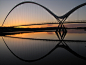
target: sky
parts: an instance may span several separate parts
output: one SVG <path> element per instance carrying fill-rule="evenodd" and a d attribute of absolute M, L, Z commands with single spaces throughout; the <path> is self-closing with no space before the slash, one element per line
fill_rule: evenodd
<path fill-rule="evenodd" d="M 16 25 L 21 25 L 25 24 L 38 23 L 53 22 L 57 22 L 57 20 L 45 10 L 37 5 L 31 4 L 24 4 L 20 6 L 19 6 L 13 10 L 6 20 L 4 24 L 4 26 L 7 25 L 7 26 Z M 0 26 L 1 26 L 6 16 L 11 9 L 16 5 L 21 2 L 26 1 L 31 1 L 36 2 L 48 8 L 49 9 L 58 16 L 62 16 L 63 15 L 69 11 L 73 8 L 76 7 L 76 6 L 86 2 L 86 0 L 0 0 Z M 74 20 L 86 20 L 86 6 L 83 7 L 79 9 L 69 16 L 67 20 L 69 21 Z"/>

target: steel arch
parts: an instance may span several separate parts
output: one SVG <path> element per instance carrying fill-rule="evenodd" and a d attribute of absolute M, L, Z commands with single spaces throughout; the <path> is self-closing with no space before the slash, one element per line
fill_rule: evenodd
<path fill-rule="evenodd" d="M 64 22 L 68 17 L 68 16 L 78 9 L 86 5 L 86 2 L 77 6 L 62 16 L 58 16 L 56 15 L 50 10 L 44 6 L 35 2 L 29 1 L 26 1 L 22 2 L 13 7 L 9 12 L 5 18 L 2 24 L 2 27 L 4 25 L 5 21 L 9 15 L 14 9 L 20 5 L 27 3 L 30 3 L 38 5 L 46 10 L 54 17 L 55 17 L 55 19 L 60 23 L 58 24 L 63 24 Z M 60 20 L 61 19 L 63 20 Z"/>

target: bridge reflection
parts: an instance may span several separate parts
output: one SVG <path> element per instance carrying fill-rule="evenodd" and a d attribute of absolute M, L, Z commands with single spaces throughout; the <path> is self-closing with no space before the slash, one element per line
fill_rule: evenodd
<path fill-rule="evenodd" d="M 86 60 L 86 57 L 83 56 L 77 53 L 69 47 L 66 43 L 67 41 L 74 42 L 81 42 L 79 41 L 84 42 L 86 42 L 86 41 L 80 40 L 64 40 L 65 37 L 67 33 L 67 31 L 64 25 L 63 24 L 59 24 L 55 32 L 57 36 L 59 39 L 60 40 L 47 39 L 42 39 L 28 38 L 24 38 L 18 37 L 4 36 L 5 37 L 16 38 L 21 39 L 34 40 L 47 41 L 59 41 L 55 47 L 46 54 L 43 56 L 39 58 L 32 60 L 27 60 L 20 57 L 15 54 L 9 47 L 5 41 L 3 37 L 2 38 L 5 44 L 11 53 L 17 58 L 23 61 L 28 62 L 32 62 L 40 60 L 46 57 L 56 50 L 56 49 L 61 48 L 63 48 L 68 51 L 72 54 L 79 58 L 84 59 L 82 60 Z M 65 41 L 66 41 L 66 42 L 65 43 Z"/>

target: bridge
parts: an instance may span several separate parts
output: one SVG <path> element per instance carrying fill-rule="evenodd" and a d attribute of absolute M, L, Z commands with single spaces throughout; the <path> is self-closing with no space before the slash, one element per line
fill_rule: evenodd
<path fill-rule="evenodd" d="M 30 1 L 26 1 L 22 2 L 13 7 L 9 12 L 5 18 L 2 24 L 2 26 L 3 26 L 7 18 L 12 11 L 17 7 L 23 4 L 30 3 L 35 4 L 43 8 L 51 14 L 59 23 L 59 24 L 63 24 L 68 17 L 75 11 L 80 8 L 86 5 L 86 2 L 79 5 L 72 9 L 68 12 L 62 16 L 58 16 L 55 14 L 50 10 L 44 6 L 38 3 Z"/>
<path fill-rule="evenodd" d="M 18 29 L 18 28 L 16 28 L 17 26 L 11 26 L 11 27 L 3 27 L 5 22 L 7 18 L 10 14 L 15 8 L 23 4 L 26 4 L 27 3 L 35 4 L 45 9 L 48 12 L 57 20 L 57 23 L 40 23 L 40 24 L 27 24 L 27 25 L 18 25 L 18 26 L 45 25 L 45 24 L 59 24 L 60 26 L 63 26 L 63 24 L 67 24 L 67 23 L 86 23 L 86 21 L 83 22 L 66 22 L 66 19 L 75 11 L 78 9 L 86 5 L 86 2 L 85 3 L 83 3 L 70 10 L 70 11 L 63 15 L 63 16 L 58 16 L 51 11 L 52 11 L 45 7 L 46 7 L 40 4 L 39 3 L 33 2 L 32 1 L 25 1 L 18 4 L 12 8 L 6 16 L 2 24 L 2 27 L 0 27 L 0 30 L 1 32 L 0 33 L 1 36 L 3 32 L 13 32 L 16 31 L 18 33 L 18 32 L 20 33 L 19 31 L 34 31 L 34 32 L 37 32 L 37 31 L 44 31 L 44 30 L 49 30 L 50 31 L 50 30 L 55 30 L 60 27 L 57 27 L 57 28 L 52 28 L 50 27 L 50 28 L 41 28 L 40 30 L 39 28 L 31 29 L 30 28 L 22 29 L 22 28 L 21 29 L 20 28 Z M 71 29 L 70 27 L 69 29 Z M 5 33 L 4 35 L 6 35 Z M 54 32 L 56 32 L 54 31 Z M 8 34 L 10 34 L 8 33 Z M 22 32 L 21 32 L 22 33 Z M 13 33 L 12 33 L 13 34 Z"/>
<path fill-rule="evenodd" d="M 58 16 L 51 11 L 49 9 L 42 5 L 35 2 L 29 1 L 25 1 L 23 2 L 22 2 L 13 7 L 7 15 L 4 20 L 2 24 L 2 27 L 0 29 L 1 33 L 0 31 L 0 36 L 2 36 L 2 39 L 6 46 L 13 55 L 19 59 L 26 62 L 32 62 L 40 60 L 44 58 L 50 54 L 56 49 L 60 47 L 65 49 L 74 55 L 82 59 L 86 60 L 86 57 L 82 56 L 71 49 L 65 42 L 65 41 L 69 41 L 76 42 L 74 41 L 79 42 L 86 42 L 86 39 L 85 41 L 83 40 L 64 40 L 65 37 L 67 33 L 67 29 L 69 28 L 67 28 L 62 24 L 68 23 L 72 23 L 70 22 L 65 22 L 65 21 L 73 12 L 82 7 L 86 5 L 86 3 L 81 4 L 77 6 L 62 16 Z M 36 24 L 28 24 L 31 25 L 36 25 L 51 24 L 59 24 L 58 27 L 56 27 L 52 28 L 52 27 L 43 28 L 39 29 L 41 28 L 34 28 L 32 29 L 28 28 L 22 29 L 24 28 L 14 28 L 17 26 L 7 27 L 3 27 L 6 20 L 9 15 L 14 9 L 20 5 L 25 4 L 26 3 L 30 3 L 35 4 L 43 8 L 49 12 L 57 21 L 57 23 L 50 23 Z M 43 56 L 37 59 L 31 60 L 27 60 L 23 59 L 15 54 L 9 47 L 5 41 L 3 37 L 8 37 L 12 38 L 25 39 L 35 40 L 48 41 L 59 41 L 59 43 L 57 43 L 57 45 L 46 54 Z M 10 35 L 22 33 L 37 32 L 46 32 L 44 31 L 49 32 L 51 32 L 52 29 L 54 33 L 55 32 L 57 36 L 59 39 L 60 40 L 46 39 L 41 39 L 29 38 L 15 37 L 7 36 L 5 35 Z M 19 25 L 22 26 L 29 26 L 27 25 Z M 4 33 L 6 32 L 13 32 L 11 33 Z M 82 23 L 86 23 L 86 22 L 80 22 Z M 21 31 L 26 31 L 24 32 L 19 32 Z M 78 23 L 76 22 L 71 22 L 74 23 Z M 60 45 L 61 44 L 63 45 Z"/>

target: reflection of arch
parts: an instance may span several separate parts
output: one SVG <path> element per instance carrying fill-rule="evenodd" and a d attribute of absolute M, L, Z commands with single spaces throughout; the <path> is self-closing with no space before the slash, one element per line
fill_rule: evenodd
<path fill-rule="evenodd" d="M 81 7 L 86 5 L 86 3 L 84 3 L 80 5 L 77 6 L 68 12 L 64 15 L 62 16 L 58 16 L 56 15 L 51 11 L 47 8 L 42 5 L 35 2 L 28 1 L 22 2 L 13 7 L 7 15 L 4 20 L 2 24 L 3 27 L 5 21 L 10 13 L 18 6 L 22 4 L 29 3 L 35 4 L 40 6 L 46 10 L 57 19 L 59 23 L 60 23 L 64 22 L 67 18 L 68 16 Z M 62 20 L 63 21 L 60 20 L 61 18 Z"/>
<path fill-rule="evenodd" d="M 23 61 L 28 62 L 32 62 L 40 60 L 44 58 L 50 54 L 56 49 L 60 47 L 65 49 L 71 53 L 79 58 L 84 59 L 82 60 L 86 60 L 86 57 L 84 57 L 80 55 L 71 49 L 64 41 L 64 40 L 59 41 L 59 43 L 52 49 L 50 49 L 52 50 L 48 52 L 48 53 L 41 57 L 37 59 L 33 60 L 26 60 L 21 58 L 14 53 L 8 46 L 5 41 L 3 37 L 2 38 L 5 44 L 9 50 L 14 56 Z M 63 43 L 62 44 L 62 45 L 59 44 Z M 45 41 L 47 41 L 46 39 Z M 39 40 L 40 40 L 40 39 L 39 38 Z M 44 41 L 44 40 L 43 39 L 43 41 Z M 48 41 L 49 41 L 49 40 L 48 39 Z M 51 41 L 52 41 L 52 40 L 51 39 Z"/>

